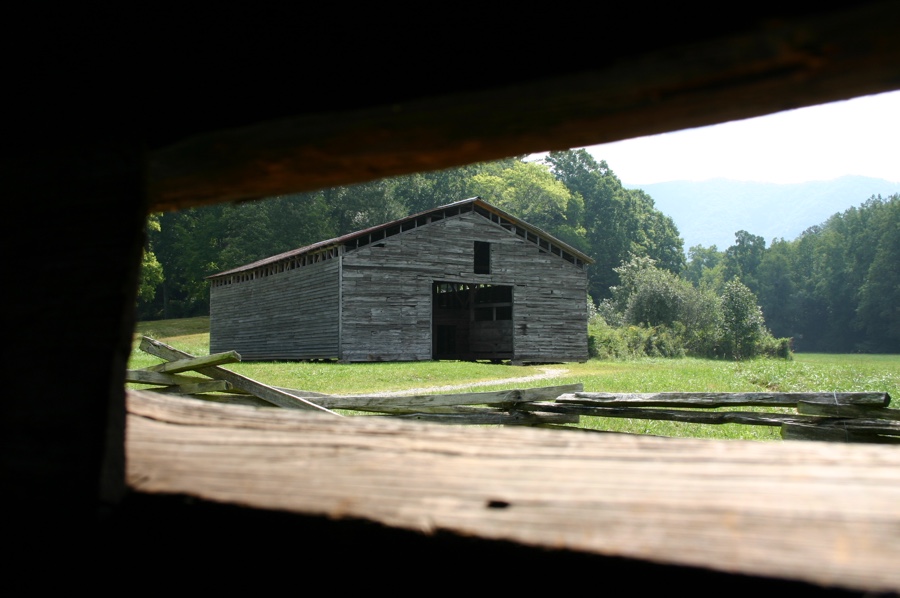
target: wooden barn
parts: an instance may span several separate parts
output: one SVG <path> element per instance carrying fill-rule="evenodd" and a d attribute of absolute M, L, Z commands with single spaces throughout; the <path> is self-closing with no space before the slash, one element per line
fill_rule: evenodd
<path fill-rule="evenodd" d="M 585 361 L 588 357 L 587 330 L 587 266 L 593 259 L 545 232 L 475 197 L 260 260 L 210 277 L 210 351 L 238 351 L 244 360 L 418 361 L 436 359 L 485 360 L 530 363 Z"/>

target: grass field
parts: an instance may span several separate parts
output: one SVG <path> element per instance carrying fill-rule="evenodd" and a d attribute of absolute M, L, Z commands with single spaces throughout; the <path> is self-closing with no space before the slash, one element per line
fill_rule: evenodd
<path fill-rule="evenodd" d="M 270 385 L 333 394 L 354 394 L 476 384 L 472 391 L 493 390 L 582 383 L 585 391 L 635 393 L 678 391 L 683 392 L 832 392 L 869 391 L 886 392 L 893 398 L 900 396 L 900 355 L 818 354 L 799 353 L 791 360 L 758 359 L 744 362 L 716 361 L 701 359 L 643 359 L 623 361 L 590 360 L 586 362 L 530 366 L 449 361 L 364 363 L 349 364 L 293 362 L 244 362 L 227 365 L 227 369 Z M 582 417 L 579 428 L 666 436 L 729 439 L 781 440 L 779 427 L 732 424 L 714 425 L 649 420 Z M 163 361 L 138 349 L 141 336 L 145 335 L 197 356 L 209 354 L 209 318 L 200 317 L 138 323 L 129 367 L 134 369 L 147 367 Z M 556 370 L 551 377 L 522 382 L 504 382 L 505 379 L 547 374 L 546 369 Z"/>

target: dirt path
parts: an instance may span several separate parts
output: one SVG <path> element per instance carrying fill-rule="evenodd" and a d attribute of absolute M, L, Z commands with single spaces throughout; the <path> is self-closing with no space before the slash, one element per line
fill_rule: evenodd
<path fill-rule="evenodd" d="M 500 384 L 527 382 L 544 379 L 554 378 L 563 375 L 569 371 L 565 369 L 549 368 L 542 368 L 542 373 L 528 376 L 492 380 L 456 385 L 449 385 L 434 387 L 406 389 L 401 391 L 397 391 L 376 393 L 366 393 L 366 396 L 401 396 L 421 394 L 431 394 L 440 392 L 465 389 Z"/>

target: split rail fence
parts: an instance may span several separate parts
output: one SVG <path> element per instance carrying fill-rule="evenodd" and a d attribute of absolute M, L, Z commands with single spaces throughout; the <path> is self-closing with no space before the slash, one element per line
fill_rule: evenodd
<path fill-rule="evenodd" d="M 476 425 L 517 425 L 553 427 L 580 423 L 580 416 L 662 420 L 707 424 L 731 424 L 780 426 L 782 439 L 891 444 L 900 443 L 900 409 L 889 409 L 890 395 L 881 392 L 735 393 L 617 393 L 585 392 L 580 384 L 472 393 L 389 396 L 334 395 L 270 386 L 222 368 L 223 364 L 240 362 L 240 355 L 233 351 L 206 356 L 196 357 L 149 337 L 143 337 L 139 349 L 166 361 L 157 365 L 127 372 L 126 382 L 150 385 L 149 390 L 238 404 L 316 410 L 343 417 L 337 410 L 358 412 L 449 424 Z M 781 408 L 782 412 L 730 411 L 712 411 L 718 408 L 757 407 Z M 794 408 L 794 413 L 784 412 L 784 408 Z M 185 375 L 189 371 L 204 376 Z"/>

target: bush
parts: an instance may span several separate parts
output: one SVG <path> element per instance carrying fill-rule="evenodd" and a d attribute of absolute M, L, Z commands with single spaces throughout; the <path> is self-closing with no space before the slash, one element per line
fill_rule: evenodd
<path fill-rule="evenodd" d="M 770 333 L 766 332 L 760 343 L 760 355 L 767 357 L 784 359 L 789 360 L 793 359 L 792 338 L 775 338 Z"/>
<path fill-rule="evenodd" d="M 594 306 L 589 299 L 591 317 L 588 325 L 589 355 L 594 358 L 615 359 L 642 357 L 681 357 L 688 356 L 742 360 L 762 355 L 786 359 L 792 359 L 791 339 L 775 339 L 767 328 L 755 295 L 737 278 L 725 283 L 721 297 L 709 289 L 698 289 L 685 279 L 655 267 L 653 259 L 632 257 L 630 261 L 615 269 L 623 283 L 611 289 L 611 297 Z"/>
<path fill-rule="evenodd" d="M 588 345 L 590 357 L 600 359 L 620 359 L 633 357 L 620 329 L 609 325 L 601 315 L 595 315 L 588 323 Z"/>
<path fill-rule="evenodd" d="M 678 327 L 635 325 L 620 327 L 610 326 L 601 316 L 595 316 L 589 324 L 588 333 L 589 357 L 600 359 L 631 359 L 643 357 L 684 357 L 686 354 L 682 332 Z"/>

